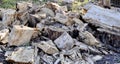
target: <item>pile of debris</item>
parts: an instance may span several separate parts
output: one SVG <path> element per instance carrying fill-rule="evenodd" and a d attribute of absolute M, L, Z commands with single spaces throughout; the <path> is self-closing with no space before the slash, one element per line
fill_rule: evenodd
<path fill-rule="evenodd" d="M 120 18 L 120 13 L 109 9 L 105 9 L 95 5 L 91 4 L 86 5 L 82 10 L 82 11 L 81 15 L 80 13 L 68 11 L 67 7 L 65 6 L 59 6 L 59 5 L 55 3 L 49 2 L 43 5 L 33 5 L 32 3 L 24 2 L 18 2 L 16 6 L 16 10 L 10 9 L 0 9 L 0 59 L 0 63 L 7 64 L 9 63 L 14 64 L 65 64 L 97 64 L 98 60 L 101 60 L 105 55 L 114 54 L 120 53 L 120 21 L 119 16 Z"/>

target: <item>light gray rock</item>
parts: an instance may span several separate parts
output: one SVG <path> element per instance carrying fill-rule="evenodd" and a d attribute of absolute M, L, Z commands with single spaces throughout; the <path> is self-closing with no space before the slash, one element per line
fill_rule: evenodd
<path fill-rule="evenodd" d="M 5 26 L 7 26 L 14 22 L 14 20 L 15 10 L 11 9 L 8 9 L 4 11 L 3 14 L 2 21 Z"/>
<path fill-rule="evenodd" d="M 41 41 L 40 43 L 36 44 L 36 45 L 46 53 L 51 54 L 58 53 L 59 51 L 58 50 L 51 40 L 47 40 L 49 41 Z"/>
<path fill-rule="evenodd" d="M 51 9 L 47 8 L 42 8 L 42 10 L 41 8 L 42 12 L 46 13 L 46 15 L 50 15 L 50 16 L 54 17 L 54 13 Z"/>
<path fill-rule="evenodd" d="M 4 29 L 0 31 L 0 39 L 1 43 L 5 44 L 6 42 L 7 44 L 8 40 L 9 30 L 8 29 Z"/>
<path fill-rule="evenodd" d="M 34 64 L 34 60 L 35 62 L 34 57 L 35 53 L 34 52 L 35 50 L 30 47 L 19 47 L 16 51 L 10 52 L 12 53 L 8 55 L 6 54 L 7 57 L 6 60 L 9 61 L 11 60 L 17 63 L 17 62 L 22 63 L 29 63 Z M 7 53 L 7 52 L 6 51 L 6 53 Z"/>
<path fill-rule="evenodd" d="M 67 16 L 63 14 L 59 13 L 56 13 L 55 20 L 61 23 L 66 24 L 69 20 Z"/>
<path fill-rule="evenodd" d="M 72 48 L 74 44 L 74 42 L 71 36 L 66 32 L 64 32 L 61 36 L 57 38 L 54 42 L 56 44 L 58 48 L 68 50 Z"/>

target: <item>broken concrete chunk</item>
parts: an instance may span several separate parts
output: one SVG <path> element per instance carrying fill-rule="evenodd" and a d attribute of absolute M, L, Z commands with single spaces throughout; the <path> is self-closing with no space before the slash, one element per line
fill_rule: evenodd
<path fill-rule="evenodd" d="M 9 36 L 9 45 L 13 45 L 17 46 L 26 44 L 27 42 L 28 44 L 34 32 L 34 28 L 31 28 L 26 26 L 14 25 L 12 30 Z"/>
<path fill-rule="evenodd" d="M 14 20 L 15 10 L 9 9 L 7 11 L 6 9 L 3 13 L 3 16 L 2 21 L 5 26 L 10 25 Z"/>
<path fill-rule="evenodd" d="M 8 54 L 8 55 L 6 54 L 7 57 L 6 59 L 7 61 L 13 61 L 13 64 L 15 62 L 15 63 L 30 63 L 30 64 L 34 64 L 34 62 L 35 60 L 34 60 L 35 56 L 34 55 L 36 54 L 34 53 L 34 49 L 32 49 L 31 47 L 19 47 L 16 51 L 11 52 L 11 54 Z M 6 53 L 7 53 L 7 52 Z"/>
<path fill-rule="evenodd" d="M 8 42 L 8 40 L 9 30 L 8 29 L 4 29 L 0 31 L 0 41 L 4 44 Z"/>
<path fill-rule="evenodd" d="M 58 50 L 51 40 L 47 41 L 42 41 L 38 44 L 36 45 L 46 53 L 51 54 L 58 53 L 59 51 Z"/>
<path fill-rule="evenodd" d="M 100 42 L 97 40 L 96 39 L 92 34 L 87 31 L 83 32 L 81 32 L 79 33 L 80 37 L 80 39 L 81 37 L 84 42 L 85 43 L 89 45 L 98 46 L 100 46 Z"/>
<path fill-rule="evenodd" d="M 46 14 L 51 16 L 54 17 L 54 13 L 51 9 L 47 8 L 42 8 L 42 10 L 41 8 L 42 12 L 46 13 Z"/>
<path fill-rule="evenodd" d="M 74 42 L 71 36 L 66 32 L 63 33 L 63 34 L 54 41 L 58 48 L 67 50 L 72 48 L 74 44 Z"/>
<path fill-rule="evenodd" d="M 66 24 L 69 20 L 67 16 L 59 13 L 57 13 L 55 17 L 55 20 L 61 23 Z"/>

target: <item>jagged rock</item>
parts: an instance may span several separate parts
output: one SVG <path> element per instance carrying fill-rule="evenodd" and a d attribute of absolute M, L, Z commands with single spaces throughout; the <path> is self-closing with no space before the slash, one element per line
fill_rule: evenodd
<path fill-rule="evenodd" d="M 58 53 L 59 51 L 58 50 L 51 40 L 47 40 L 49 41 L 41 41 L 40 43 L 36 44 L 36 45 L 46 53 L 51 54 Z"/>
<path fill-rule="evenodd" d="M 8 29 L 4 29 L 0 31 L 0 41 L 4 44 L 8 42 L 8 40 L 9 30 Z"/>
<path fill-rule="evenodd" d="M 120 13 L 112 10 L 106 9 L 103 8 L 95 5 L 88 5 L 88 7 L 89 7 L 87 12 L 83 17 L 84 19 L 95 20 L 89 23 L 94 23 L 92 22 L 97 23 L 95 22 L 106 24 L 111 26 L 115 26 L 120 27 L 120 18 L 119 20 Z M 87 22 L 89 22 L 88 20 Z M 87 6 L 87 5 L 86 4 L 86 6 Z"/>
<path fill-rule="evenodd" d="M 0 20 L 2 20 L 3 14 L 3 13 L 5 10 L 6 9 L 0 8 Z"/>
<path fill-rule="evenodd" d="M 69 23 L 69 18 L 65 15 L 58 13 L 57 13 L 55 17 L 55 20 L 61 23 L 66 24 L 68 21 Z"/>
<path fill-rule="evenodd" d="M 46 28 L 45 28 L 43 32 L 42 30 L 43 35 L 46 36 L 52 40 L 54 40 L 58 38 L 64 31 L 67 31 L 67 29 L 60 27 L 50 26 Z"/>
<path fill-rule="evenodd" d="M 55 11 L 60 9 L 61 7 L 56 3 L 49 2 L 44 6 L 54 11 L 55 13 Z"/>
<path fill-rule="evenodd" d="M 28 22 L 28 26 L 31 27 L 36 27 L 36 24 L 40 22 L 41 18 L 38 14 L 30 14 L 29 17 Z"/>
<path fill-rule="evenodd" d="M 45 28 L 45 27 L 46 26 L 41 23 L 37 23 L 36 28 L 41 31 Z"/>
<path fill-rule="evenodd" d="M 28 44 L 30 40 L 35 30 L 36 29 L 32 28 L 26 26 L 14 25 L 12 30 L 9 36 L 9 45 L 13 45 L 17 46 L 26 44 L 27 42 Z"/>
<path fill-rule="evenodd" d="M 45 15 L 49 15 L 53 17 L 56 15 L 54 13 L 51 9 L 47 8 L 42 8 L 41 11 L 45 13 L 47 14 Z"/>
<path fill-rule="evenodd" d="M 46 55 L 42 56 L 42 58 L 46 63 L 50 64 L 54 64 L 54 60 L 56 60 L 51 56 L 44 54 Z"/>
<path fill-rule="evenodd" d="M 5 26 L 12 25 L 10 24 L 14 22 L 15 10 L 9 9 L 8 9 L 3 12 L 3 16 L 2 21 Z"/>
<path fill-rule="evenodd" d="M 72 48 L 74 44 L 74 42 L 71 36 L 66 32 L 65 31 L 62 35 L 55 40 L 54 41 L 57 46 L 59 49 L 63 49 L 68 50 Z"/>
<path fill-rule="evenodd" d="M 71 18 L 80 18 L 80 17 L 79 13 L 69 11 L 67 14 L 68 17 Z"/>
<path fill-rule="evenodd" d="M 94 62 L 102 59 L 103 57 L 100 55 L 95 55 L 97 56 L 93 56 L 92 59 Z"/>
<path fill-rule="evenodd" d="M 21 12 L 16 12 L 16 16 L 15 16 L 17 21 L 18 19 L 20 22 L 20 24 L 24 25 L 28 22 L 30 18 L 30 13 L 29 15 L 28 11 L 19 11 Z"/>
<path fill-rule="evenodd" d="M 79 35 L 80 39 L 81 38 L 83 42 L 89 45 L 97 46 L 101 46 L 100 42 L 90 33 L 87 31 L 83 32 L 80 32 Z"/>
<path fill-rule="evenodd" d="M 6 54 L 7 58 L 5 59 L 9 62 L 10 61 L 12 61 L 12 63 L 23 63 L 30 64 L 34 64 L 35 59 L 33 58 L 35 58 L 34 54 L 35 55 L 34 51 L 35 51 L 33 48 L 29 47 L 19 47 L 19 48 L 15 50 L 17 51 L 14 51 L 10 52 L 7 56 L 7 51 Z M 9 51 L 8 50 L 8 52 L 9 52 Z"/>
<path fill-rule="evenodd" d="M 44 19 L 45 17 L 46 19 L 47 15 L 48 14 L 42 12 L 38 13 L 39 16 Z"/>
<path fill-rule="evenodd" d="M 32 3 L 26 2 L 18 2 L 16 5 L 17 12 L 18 11 L 25 11 L 29 9 L 31 6 L 32 8 Z"/>
<path fill-rule="evenodd" d="M 67 6 L 61 6 L 62 11 L 68 11 Z"/>
<path fill-rule="evenodd" d="M 68 3 L 72 3 L 76 0 L 63 0 L 63 2 Z"/>
<path fill-rule="evenodd" d="M 73 18 L 73 21 L 81 26 L 85 25 L 84 24 L 81 20 L 77 18 Z"/>
<path fill-rule="evenodd" d="M 113 10 L 107 9 L 105 9 L 101 7 L 91 4 L 89 4 L 84 7 L 87 11 L 83 17 L 84 20 L 87 20 L 85 21 L 95 26 L 96 27 L 100 27 L 100 29 L 98 28 L 97 30 L 101 32 L 105 32 L 110 34 L 119 35 L 120 35 L 120 30 L 119 32 L 120 28 L 119 29 L 120 25 L 120 17 L 119 19 L 120 13 Z"/>
<path fill-rule="evenodd" d="M 14 25 L 20 25 L 21 24 L 20 20 L 16 20 L 11 24 Z"/>

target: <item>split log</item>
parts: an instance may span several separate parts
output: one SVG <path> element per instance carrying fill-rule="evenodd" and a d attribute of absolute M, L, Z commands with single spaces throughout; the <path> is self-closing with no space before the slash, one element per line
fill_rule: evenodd
<path fill-rule="evenodd" d="M 115 35 L 120 35 L 120 28 L 119 30 L 120 24 L 120 20 L 119 16 L 120 18 L 120 13 L 112 10 L 102 8 L 98 6 L 91 4 L 88 5 L 87 6 L 86 4 L 85 9 L 87 9 L 87 13 L 83 16 L 83 19 L 87 20 L 85 21 L 92 24 L 93 25 L 98 26 L 96 27 L 100 27 L 106 30 L 103 32 L 111 33 L 109 32 L 114 32 Z"/>
<path fill-rule="evenodd" d="M 12 30 L 9 36 L 9 45 L 13 45 L 17 46 L 22 45 L 28 43 L 29 43 L 30 40 L 32 36 L 35 31 L 35 30 L 36 29 L 25 26 L 14 25 Z"/>

